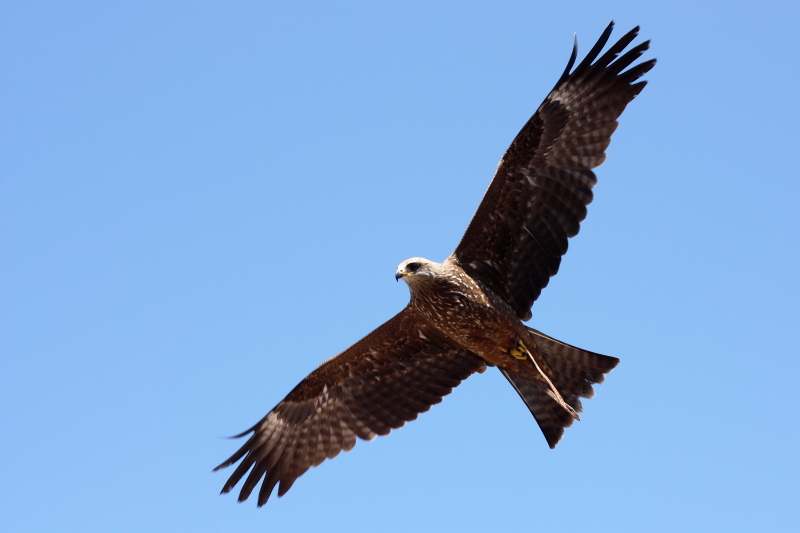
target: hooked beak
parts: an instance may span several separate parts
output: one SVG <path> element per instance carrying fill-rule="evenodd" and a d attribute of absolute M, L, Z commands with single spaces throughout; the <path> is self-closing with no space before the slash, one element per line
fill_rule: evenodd
<path fill-rule="evenodd" d="M 399 281 L 403 276 L 404 278 L 405 273 L 401 272 L 403 271 L 398 270 L 395 275 L 396 281 Z"/>

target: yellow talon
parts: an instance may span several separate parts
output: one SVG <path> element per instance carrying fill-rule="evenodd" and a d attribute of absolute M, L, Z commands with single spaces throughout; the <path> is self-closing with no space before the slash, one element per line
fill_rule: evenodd
<path fill-rule="evenodd" d="M 516 358 L 522 360 L 526 359 L 528 355 L 528 351 L 524 344 L 523 344 L 521 340 L 517 340 L 517 344 L 515 348 L 510 351 L 509 353 Z"/>

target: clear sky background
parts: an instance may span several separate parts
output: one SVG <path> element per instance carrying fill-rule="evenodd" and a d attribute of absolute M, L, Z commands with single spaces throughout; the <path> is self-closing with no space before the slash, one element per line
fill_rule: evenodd
<path fill-rule="evenodd" d="M 147 531 L 788 531 L 800 523 L 800 421 L 797 389 L 800 322 L 800 163 L 800 47 L 798 2 L 675 1 L 665 2 L 147 2 L 3 2 L 0 21 L 2 315 L 0 525 L 4 531 L 142 532 Z M 439 262 L 451 253 L 475 210 L 503 151 L 563 72 L 577 31 L 581 58 L 613 18 L 616 38 L 638 23 L 658 62 L 643 93 L 627 108 L 611 144 L 587 218 L 555 277 L 534 306 L 532 325 L 561 340 L 622 359 L 555 451 L 550 449 L 524 405 L 496 369 L 469 379 L 441 404 L 388 437 L 365 443 L 305 474 L 285 497 L 261 507 L 217 494 L 230 472 L 210 472 L 242 443 L 222 438 L 249 428 L 319 363 L 349 346 L 405 306 L 409 291 L 392 278 L 398 262 L 417 254 Z"/>

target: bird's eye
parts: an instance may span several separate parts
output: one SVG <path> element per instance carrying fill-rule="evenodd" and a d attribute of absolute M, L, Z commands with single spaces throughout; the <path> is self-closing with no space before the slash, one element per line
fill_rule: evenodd
<path fill-rule="evenodd" d="M 420 267 L 421 266 L 420 263 L 415 263 L 409 263 L 407 266 L 407 270 L 412 272 L 416 272 Z"/>

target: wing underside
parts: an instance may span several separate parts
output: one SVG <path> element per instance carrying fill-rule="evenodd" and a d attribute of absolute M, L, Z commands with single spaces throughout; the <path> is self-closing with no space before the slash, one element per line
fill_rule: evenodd
<path fill-rule="evenodd" d="M 567 252 L 568 238 L 576 235 L 586 214 L 586 207 L 591 201 L 596 178 L 591 169 L 602 164 L 619 116 L 647 83 L 638 79 L 653 67 L 655 59 L 630 67 L 650 45 L 648 40 L 622 53 L 638 34 L 638 27 L 629 32 L 600 56 L 613 28 L 612 22 L 583 61 L 570 73 L 576 54 L 576 48 L 564 74 L 549 95 L 519 133 L 503 157 L 488 189 L 454 254 L 462 268 L 508 302 L 523 321 L 529 319 L 531 306 L 560 266 L 561 257 Z"/>
<path fill-rule="evenodd" d="M 434 329 L 418 321 L 407 308 L 352 347 L 320 366 L 300 383 L 290 394 L 252 428 L 239 436 L 249 435 L 248 440 L 234 455 L 215 469 L 221 469 L 242 460 L 221 491 L 229 492 L 245 477 L 238 501 L 246 500 L 259 483 L 258 506 L 265 504 L 275 486 L 280 483 L 278 496 L 285 494 L 297 478 L 310 468 L 353 448 L 357 438 L 371 440 L 377 435 L 386 435 L 428 410 L 471 374 L 485 371 L 485 361 L 471 352 L 458 347 Z"/>

